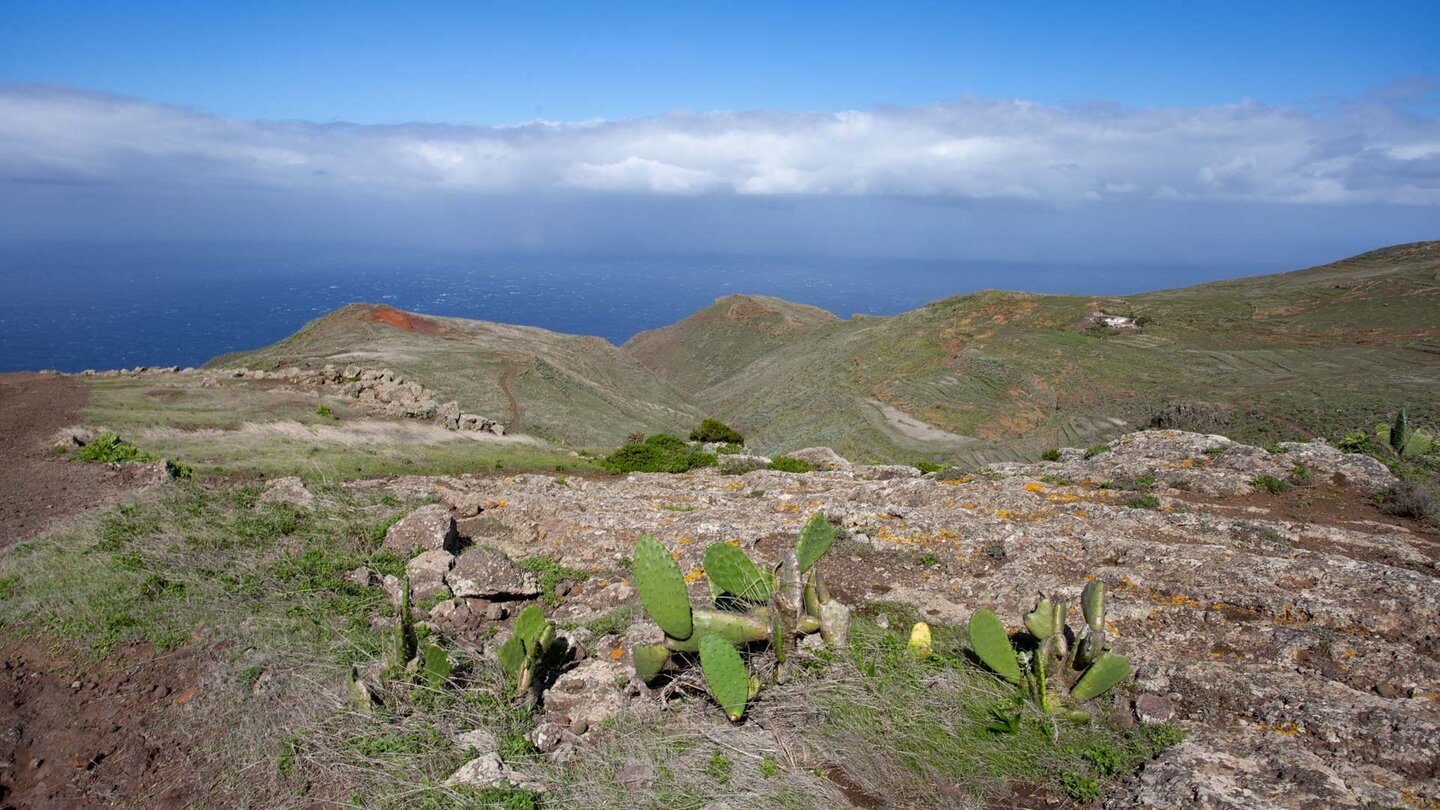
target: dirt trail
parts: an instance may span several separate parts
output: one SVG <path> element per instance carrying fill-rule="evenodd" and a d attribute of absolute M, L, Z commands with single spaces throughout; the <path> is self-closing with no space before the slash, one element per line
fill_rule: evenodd
<path fill-rule="evenodd" d="M 46 533 L 78 514 L 113 501 L 129 488 L 132 471 L 114 470 L 105 465 L 70 462 L 49 445 L 59 429 L 78 423 L 89 394 L 86 384 L 77 379 L 55 375 L 18 373 L 0 375 L 0 459 L 5 460 L 0 466 L 0 548 Z"/>
<path fill-rule="evenodd" d="M 504 362 L 504 367 L 499 382 L 500 387 L 507 399 L 510 417 L 505 426 L 507 434 L 515 433 L 520 430 L 522 415 L 519 403 L 510 386 L 510 382 L 515 375 L 515 370 L 509 360 Z"/>

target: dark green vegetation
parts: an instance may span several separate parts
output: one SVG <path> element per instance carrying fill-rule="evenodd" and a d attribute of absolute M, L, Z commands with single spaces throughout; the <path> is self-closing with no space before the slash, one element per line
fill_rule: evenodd
<path fill-rule="evenodd" d="M 119 462 L 147 462 L 156 460 L 156 457 L 142 451 L 132 443 L 122 440 L 116 433 L 106 432 L 100 434 L 83 446 L 75 450 L 72 454 L 73 459 L 85 461 L 114 463 Z"/>
<path fill-rule="evenodd" d="M 639 442 L 625 444 L 605 458 L 603 465 L 605 469 L 614 474 L 623 474 L 632 472 L 673 473 L 686 472 L 700 467 L 715 466 L 716 456 L 696 449 L 677 437 L 669 434 L 654 434 Z"/>
<path fill-rule="evenodd" d="M 716 442 L 723 443 L 727 445 L 744 445 L 744 437 L 732 428 L 717 420 L 709 418 L 702 420 L 701 425 L 690 433 L 689 440 L 707 443 Z"/>
<path fill-rule="evenodd" d="M 767 465 L 767 469 L 783 472 L 796 473 L 807 473 L 814 471 L 814 466 L 809 462 L 804 460 L 786 456 L 777 456 Z"/>
<path fill-rule="evenodd" d="M 1113 299 L 990 291 L 949 298 L 894 317 L 837 318 L 818 309 L 758 296 L 731 296 L 673 325 L 636 336 L 619 349 L 601 340 L 482 322 L 416 316 L 355 304 L 314 321 L 291 338 L 261 350 L 216 359 L 215 364 L 269 368 L 343 363 L 348 352 L 365 351 L 368 366 L 390 367 L 479 413 L 517 419 L 520 430 L 557 442 L 614 447 L 630 432 L 677 432 L 705 410 L 747 435 L 749 446 L 766 455 L 815 444 L 831 446 L 849 458 L 903 462 L 921 452 L 963 466 L 1037 455 L 1049 446 L 1092 446 L 1125 431 L 1151 426 L 1221 433 L 1249 443 L 1331 437 L 1393 417 L 1394 403 L 1408 404 L 1412 422 L 1440 424 L 1440 241 L 1386 248 L 1322 267 Z M 1092 328 L 1095 311 L 1136 316 L 1140 331 Z M 514 394 L 521 414 L 511 415 L 506 390 Z"/>

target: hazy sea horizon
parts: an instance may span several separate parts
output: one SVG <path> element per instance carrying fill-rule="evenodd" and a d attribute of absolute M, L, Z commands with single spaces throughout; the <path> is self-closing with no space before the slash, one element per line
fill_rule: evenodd
<path fill-rule="evenodd" d="M 449 255 L 416 250 L 280 245 L 186 244 L 8 244 L 0 251 L 0 371 L 55 369 L 68 372 L 140 366 L 197 366 L 224 352 L 258 348 L 286 337 L 308 321 L 347 303 L 365 301 L 423 313 L 536 326 L 560 332 L 600 336 L 618 345 L 637 332 L 670 324 L 730 293 L 764 294 L 823 308 L 841 316 L 898 314 L 937 299 L 988 289 L 1115 296 L 1296 268 L 1255 265 L 1104 265 L 802 256 L 670 255 Z"/>

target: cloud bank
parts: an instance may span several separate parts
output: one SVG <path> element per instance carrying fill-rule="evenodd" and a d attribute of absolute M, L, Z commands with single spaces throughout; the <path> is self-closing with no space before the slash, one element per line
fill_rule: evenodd
<path fill-rule="evenodd" d="M 402 197 L 438 192 L 493 196 L 598 195 L 764 198 L 806 197 L 895 198 L 947 201 L 1019 201 L 1069 207 L 1098 202 L 1162 200 L 1242 204 L 1440 206 L 1440 121 L 1381 103 L 1351 103 L 1324 114 L 1247 102 L 1218 107 L 1139 109 L 1100 104 L 1060 108 L 1022 101 L 969 98 L 923 106 L 835 112 L 695 112 L 625 120 L 484 127 L 427 124 L 365 125 L 239 120 L 140 100 L 52 86 L 0 86 L 0 183 L 7 185 L 111 186 L 132 189 L 229 189 Z"/>

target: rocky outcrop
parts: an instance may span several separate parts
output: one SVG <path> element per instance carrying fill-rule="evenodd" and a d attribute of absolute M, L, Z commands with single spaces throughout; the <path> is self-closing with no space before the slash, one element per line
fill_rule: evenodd
<path fill-rule="evenodd" d="M 192 369 L 138 367 L 132 370 L 84 371 L 82 376 L 103 377 L 173 375 L 202 375 L 201 387 L 223 386 L 225 380 L 277 381 L 293 385 L 326 387 L 367 406 L 395 416 L 436 421 L 451 430 L 488 432 L 497 435 L 505 435 L 505 424 L 487 417 L 463 412 L 455 401 L 440 403 L 434 394 L 417 381 L 409 380 L 389 369 L 366 369 L 354 364 L 341 369 L 330 363 L 319 369 L 305 369 L 294 367 L 271 371 L 243 368 L 205 369 L 199 371 Z"/>
<path fill-rule="evenodd" d="M 475 547 L 458 556 L 446 579 L 451 591 L 458 597 L 490 599 L 504 598 L 509 599 L 537 596 L 541 591 L 534 577 L 525 572 L 503 553 L 489 548 Z"/>
<path fill-rule="evenodd" d="M 416 550 L 425 551 L 443 550 L 453 554 L 460 550 L 460 542 L 455 520 L 446 508 L 438 504 L 430 504 L 417 509 L 390 526 L 382 543 L 382 547 L 406 556 Z"/>
<path fill-rule="evenodd" d="M 774 560 L 810 514 L 821 510 L 845 531 L 823 565 L 826 581 L 852 601 L 906 602 L 935 622 L 963 623 L 977 607 L 993 608 L 1012 627 L 1037 591 L 1076 593 L 1091 576 L 1108 582 L 1115 648 L 1134 663 L 1135 679 L 1117 698 L 1117 707 L 1143 722 L 1169 718 L 1188 738 L 1149 763 L 1109 807 L 1275 807 L 1420 806 L 1440 800 L 1440 641 L 1440 537 L 1419 524 L 1387 516 L 1373 506 L 1370 495 L 1395 483 L 1383 464 L 1319 443 L 1281 445 L 1272 452 L 1201 434 L 1153 430 L 1120 437 L 1099 455 L 1066 449 L 1055 462 L 995 465 L 985 474 L 887 478 L 864 468 L 805 475 L 758 470 L 734 476 L 707 469 L 681 475 L 633 474 L 624 478 L 576 478 L 563 488 L 544 475 L 445 479 L 445 500 L 458 505 L 480 492 L 486 531 L 514 554 L 552 554 L 563 564 L 596 572 L 616 571 L 640 533 L 652 534 L 677 556 L 682 571 L 698 571 L 709 543 L 734 542 L 753 556 Z M 640 622 L 624 633 L 593 640 L 596 659 L 625 663 L 630 646 L 654 641 L 655 628 Z M 585 622 L 608 606 L 597 573 L 553 614 Z M 402 478 L 351 486 L 382 486 L 401 495 L 435 494 L 435 478 Z M 557 753 L 575 731 L 557 721 L 587 711 L 560 698 L 552 723 Z M 1288 492 L 1274 495 L 1251 484 L 1260 475 L 1295 481 Z M 593 703 L 607 706 L 611 695 L 587 675 L 572 679 L 597 686 Z"/>

